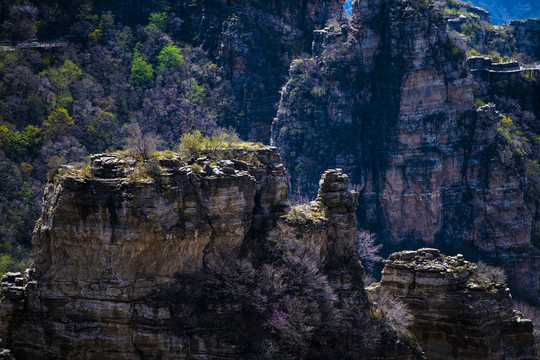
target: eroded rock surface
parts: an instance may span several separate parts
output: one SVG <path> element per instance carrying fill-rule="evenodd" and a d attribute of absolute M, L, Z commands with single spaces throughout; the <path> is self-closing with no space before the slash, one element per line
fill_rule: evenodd
<path fill-rule="evenodd" d="M 387 294 L 400 300 L 407 305 L 414 315 L 414 321 L 409 328 L 416 337 L 426 353 L 428 359 L 459 359 L 464 360 L 479 359 L 535 359 L 532 321 L 523 318 L 520 313 L 512 309 L 512 300 L 508 289 L 504 283 L 491 274 L 479 272 L 477 265 L 466 261 L 462 255 L 452 256 L 445 256 L 435 249 L 421 249 L 417 251 L 406 251 L 392 254 L 386 261 L 380 285 L 370 290 L 379 296 Z"/>

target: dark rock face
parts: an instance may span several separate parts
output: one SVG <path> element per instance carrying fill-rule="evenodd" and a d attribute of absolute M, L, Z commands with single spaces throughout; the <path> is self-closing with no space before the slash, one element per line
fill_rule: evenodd
<path fill-rule="evenodd" d="M 465 56 L 448 38 L 445 25 L 439 14 L 421 1 L 406 3 L 374 1 L 353 2 L 353 18 L 350 26 L 315 31 L 314 58 L 294 61 L 290 70 L 290 80 L 283 89 L 279 110 L 273 124 L 272 141 L 278 148 L 290 173 L 290 188 L 293 193 L 314 193 L 319 175 L 327 168 L 340 167 L 351 176 L 351 181 L 360 192 L 359 223 L 377 231 L 390 247 L 418 247 L 426 243 L 456 250 L 463 247 L 481 249 L 484 256 L 505 267 L 513 281 L 519 282 L 520 289 L 534 298 L 538 298 L 540 265 L 537 253 L 530 244 L 532 206 L 526 195 L 527 185 L 524 167 L 509 168 L 501 160 L 501 140 L 498 136 L 497 124 L 502 118 L 491 106 L 475 111 L 473 107 L 472 80 L 466 69 Z"/>
<path fill-rule="evenodd" d="M 235 106 L 237 113 L 228 125 L 234 126 L 239 134 L 246 140 L 269 142 L 271 122 L 276 112 L 279 99 L 279 89 L 286 81 L 287 70 L 292 59 L 301 54 L 310 50 L 313 30 L 322 28 L 331 19 L 338 21 L 343 18 L 343 0 L 320 1 L 316 0 L 300 1 L 197 1 L 183 8 L 180 13 L 185 21 L 184 28 L 190 40 L 196 38 L 196 42 L 218 59 L 218 63 L 224 70 L 224 76 L 231 81 L 236 99 Z"/>
<path fill-rule="evenodd" d="M 533 69 L 526 67 L 522 67 L 511 69 L 495 64 L 489 67 L 472 68 L 472 72 L 475 82 L 474 91 L 475 97 L 487 102 L 494 103 L 499 111 L 506 115 L 511 125 L 514 129 L 510 136 L 514 142 L 514 151 L 523 151 L 527 160 L 527 185 L 532 203 L 534 203 L 533 212 L 533 228 L 531 232 L 531 241 L 536 248 L 540 248 L 540 198 L 537 190 L 540 179 L 538 175 L 538 159 L 540 152 L 540 144 L 538 136 L 540 132 L 540 125 L 538 121 L 540 114 L 540 69 Z M 516 161 L 506 161 L 510 165 L 515 165 Z"/>
<path fill-rule="evenodd" d="M 535 359 L 532 321 L 523 318 L 520 313 L 512 310 L 512 302 L 508 288 L 495 277 L 487 272 L 479 272 L 478 266 L 465 260 L 462 255 L 452 256 L 444 256 L 436 249 L 421 249 L 417 251 L 407 251 L 392 254 L 386 262 L 380 285 L 370 290 L 379 296 L 387 294 L 406 303 L 414 315 L 414 320 L 409 328 L 419 341 L 429 359 L 460 359 L 464 360 L 481 359 Z"/>
<path fill-rule="evenodd" d="M 205 275 L 210 263 L 239 253 L 246 243 L 264 241 L 266 233 L 282 214 L 287 194 L 286 173 L 275 148 L 233 150 L 226 159 L 198 158 L 190 167 L 177 156 L 148 160 L 143 164 L 109 155 L 95 155 L 87 172 L 67 169 L 45 191 L 43 214 L 36 227 L 34 236 L 35 264 L 26 274 L 8 273 L 0 284 L 3 296 L 0 306 L 1 334 L 2 344 L 11 350 L 17 359 L 165 359 L 207 358 L 244 359 L 258 358 L 266 351 L 278 358 L 295 358 L 293 350 L 279 343 L 273 344 L 276 348 L 262 349 L 252 342 L 257 335 L 250 330 L 258 319 L 246 317 L 242 292 L 226 295 Z M 335 296 L 330 303 L 339 310 L 335 315 L 340 319 L 333 331 L 316 337 L 305 351 L 307 358 L 320 359 L 338 358 L 403 359 L 423 359 L 423 353 L 413 341 L 402 342 L 388 326 L 382 326 L 369 316 L 370 305 L 361 280 L 362 268 L 358 262 L 343 262 L 344 251 L 355 245 L 357 194 L 348 190 L 348 177 L 338 170 L 326 172 L 321 182 L 318 201 L 326 210 L 326 226 L 296 235 L 308 242 L 321 241 L 321 257 L 330 261 L 314 265 L 326 272 L 318 277 L 329 283 Z M 219 266 L 218 271 L 230 271 Z M 250 286 L 265 287 L 259 283 Z"/>

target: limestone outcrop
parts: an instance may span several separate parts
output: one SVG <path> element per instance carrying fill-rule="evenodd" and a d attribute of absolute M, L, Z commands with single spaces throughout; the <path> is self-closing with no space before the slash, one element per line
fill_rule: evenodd
<path fill-rule="evenodd" d="M 520 313 L 512 309 L 512 300 L 503 278 L 497 270 L 481 264 L 477 265 L 466 261 L 462 255 L 452 256 L 445 256 L 435 249 L 421 249 L 417 251 L 406 251 L 392 254 L 386 261 L 380 284 L 370 289 L 378 296 L 386 295 L 394 297 L 406 304 L 414 316 L 414 321 L 408 329 L 414 334 L 425 351 L 428 359 L 459 359 L 463 360 L 482 359 L 531 359 L 535 359 L 532 321 L 523 318 Z"/>

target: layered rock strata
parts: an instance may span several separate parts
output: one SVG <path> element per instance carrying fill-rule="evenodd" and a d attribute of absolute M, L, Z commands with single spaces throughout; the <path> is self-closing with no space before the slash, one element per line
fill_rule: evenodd
<path fill-rule="evenodd" d="M 445 182 L 443 168 L 454 169 L 455 165 L 443 163 L 443 155 L 454 150 L 458 119 L 469 114 L 472 108 L 471 80 L 465 69 L 464 56 L 447 37 L 445 24 L 435 11 L 417 1 L 408 5 L 397 1 L 390 5 L 383 1 L 363 2 L 353 2 L 353 18 L 350 26 L 340 28 L 330 27 L 315 33 L 314 48 L 315 58 L 295 61 L 290 70 L 290 80 L 283 89 L 280 108 L 273 125 L 273 142 L 278 145 L 286 166 L 291 170 L 291 190 L 295 193 L 315 192 L 319 175 L 330 164 L 344 169 L 361 191 L 361 222 L 386 223 L 396 241 L 407 236 L 432 237 L 440 224 L 439 187 Z M 404 213 L 422 222 L 414 224 L 404 219 Z"/>
<path fill-rule="evenodd" d="M 134 161 L 120 159 L 111 155 L 96 155 L 91 159 L 90 170 L 93 176 L 86 177 L 73 173 L 62 175 L 45 189 L 43 214 L 36 226 L 33 242 L 35 260 L 33 269 L 24 276 L 13 278 L 15 287 L 7 285 L 12 279 L 5 279 L 2 306 L 2 339 L 20 359 L 100 359 L 184 358 L 196 352 L 235 357 L 238 350 L 231 344 L 221 346 L 212 339 L 218 335 L 207 331 L 193 336 L 175 330 L 179 320 L 186 327 L 198 328 L 188 304 L 179 303 L 174 308 L 159 298 L 159 293 L 176 282 L 176 276 L 198 273 L 210 257 L 233 252 L 240 247 L 248 233 L 255 235 L 266 225 L 257 218 L 275 219 L 280 215 L 281 203 L 287 198 L 286 173 L 274 148 L 240 151 L 230 160 L 213 162 L 204 158 L 199 159 L 197 166 L 189 166 L 176 157 L 160 159 L 142 169 L 135 167 Z M 200 292 L 200 283 L 187 282 L 177 286 L 187 294 Z"/>
<path fill-rule="evenodd" d="M 389 326 L 382 326 L 368 314 L 370 305 L 363 287 L 361 264 L 349 258 L 345 261 L 346 250 L 355 249 L 357 193 L 348 190 L 348 177 L 338 170 L 327 172 L 323 178 L 317 201 L 325 210 L 324 226 L 313 228 L 308 234 L 294 229 L 287 236 L 305 236 L 304 241 L 321 241 L 320 255 L 326 262 L 312 263 L 308 269 L 296 259 L 288 260 L 318 276 L 318 282 L 328 283 L 329 298 L 319 301 L 337 310 L 333 331 L 317 335 L 305 350 L 299 350 L 279 343 L 259 341 L 272 329 L 256 327 L 254 323 L 261 320 L 247 316 L 246 291 L 261 295 L 264 286 L 278 287 L 282 284 L 250 284 L 252 273 L 265 274 L 272 264 L 257 270 L 241 253 L 246 250 L 255 258 L 264 258 L 270 255 L 256 252 L 269 247 L 264 244 L 267 233 L 286 212 L 286 173 L 275 148 L 226 150 L 218 156 L 210 153 L 186 163 L 177 155 L 140 161 L 106 154 L 93 156 L 87 169 L 64 168 L 45 189 L 43 214 L 36 226 L 33 240 L 35 259 L 34 266 L 24 274 L 6 274 L 0 285 L 3 297 L 0 303 L 0 336 L 3 346 L 10 349 L 17 359 L 195 359 L 202 358 L 247 359 L 260 357 L 267 353 L 279 358 L 295 358 L 299 351 L 314 359 L 322 359 L 366 356 L 371 359 L 423 359 L 422 352 L 413 341 L 405 342 L 399 339 Z M 275 299 L 262 296 L 264 303 L 256 305 L 258 316 L 275 313 Z M 283 263 L 274 266 L 276 276 L 283 276 Z M 232 271 L 227 281 L 221 282 L 219 273 Z M 240 292 L 234 287 L 246 281 L 249 287 Z M 294 297 L 284 297 L 287 306 L 296 301 Z M 272 330 L 281 329 L 285 324 L 278 322 Z M 319 304 L 308 298 L 311 307 Z M 368 339 L 364 329 L 370 329 Z"/>
<path fill-rule="evenodd" d="M 406 251 L 392 254 L 386 261 L 380 284 L 370 290 L 379 296 L 385 294 L 396 298 L 406 304 L 414 316 L 414 321 L 409 328 L 419 341 L 429 359 L 459 359 L 463 360 L 482 359 L 520 359 L 535 359 L 532 321 L 523 318 L 520 313 L 512 309 L 512 300 L 508 289 L 504 283 L 488 271 L 497 271 L 489 268 L 480 273 L 477 265 L 466 261 L 462 255 L 452 256 L 444 256 L 436 249 L 421 249 L 417 251 Z"/>
<path fill-rule="evenodd" d="M 505 267 L 512 281 L 520 282 L 519 289 L 533 298 L 538 298 L 540 265 L 537 254 L 529 242 L 533 211 L 523 166 L 511 168 L 501 160 L 501 145 L 505 140 L 498 135 L 497 127 L 502 117 L 490 107 L 476 111 L 473 106 L 472 78 L 467 70 L 465 55 L 448 37 L 442 16 L 433 6 L 421 1 L 410 2 L 371 0 L 353 2 L 353 16 L 349 26 L 331 26 L 315 32 L 313 46 L 314 57 L 295 61 L 291 66 L 289 82 L 284 86 L 279 110 L 273 124 L 272 138 L 290 172 L 290 188 L 293 193 L 314 193 L 319 175 L 327 168 L 341 167 L 351 176 L 351 181 L 360 192 L 359 223 L 363 226 L 376 230 L 389 249 L 419 247 L 427 243 L 455 251 L 460 247 L 483 250 L 482 255 Z"/>

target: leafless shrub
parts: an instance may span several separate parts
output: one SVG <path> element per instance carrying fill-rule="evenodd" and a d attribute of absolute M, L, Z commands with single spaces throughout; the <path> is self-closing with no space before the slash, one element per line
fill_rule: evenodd
<path fill-rule="evenodd" d="M 507 276 L 504 270 L 498 267 L 490 266 L 482 262 L 477 262 L 477 268 L 472 275 L 472 279 L 476 282 L 483 285 L 494 284 L 506 284 Z"/>
<path fill-rule="evenodd" d="M 363 277 L 362 275 L 362 280 L 365 288 L 372 284 L 376 282 L 376 280 L 372 275 L 368 273 L 364 273 Z"/>
<path fill-rule="evenodd" d="M 251 288 L 256 284 L 257 271 L 249 260 L 244 258 L 216 257 L 208 264 L 208 270 L 207 284 L 211 285 L 215 288 L 221 290 L 222 294 L 234 297 L 246 297 L 254 295 Z"/>
<path fill-rule="evenodd" d="M 379 321 L 382 325 L 391 327 L 401 334 L 407 334 L 407 328 L 411 326 L 414 319 L 407 305 L 402 301 L 396 298 L 387 292 L 381 292 L 374 295 L 373 294 L 371 299 L 375 306 L 372 308 L 371 313 L 373 317 Z"/>
<path fill-rule="evenodd" d="M 298 205 L 309 204 L 311 200 L 307 196 L 300 194 L 296 193 L 294 194 L 290 194 L 289 199 L 289 203 L 290 201 L 291 205 Z"/>
<path fill-rule="evenodd" d="M 536 329 L 540 330 L 540 308 L 536 306 L 531 305 L 522 301 L 514 301 L 513 306 L 523 314 L 525 318 L 532 320 L 535 329 Z"/>
<path fill-rule="evenodd" d="M 359 259 L 362 263 L 364 267 L 368 272 L 372 272 L 375 264 L 380 262 L 384 259 L 380 256 L 378 254 L 381 249 L 383 245 L 381 244 L 376 244 L 375 235 L 365 230 L 358 230 L 356 238 L 356 253 Z"/>
<path fill-rule="evenodd" d="M 138 157 L 142 157 L 144 159 L 149 159 L 156 150 L 161 146 L 163 142 L 160 136 L 156 134 L 152 133 L 147 133 L 143 134 L 138 124 L 134 122 L 134 124 L 129 125 L 128 131 L 127 146 L 128 154 L 132 156 Z"/>
<path fill-rule="evenodd" d="M 326 276 L 321 271 L 316 247 L 308 241 L 296 238 L 295 233 L 291 227 L 280 223 L 269 235 L 267 241 L 272 249 L 270 259 L 263 264 L 255 265 L 251 259 L 229 256 L 213 259 L 207 266 L 207 287 L 241 304 L 242 310 L 239 316 L 245 318 L 244 324 L 256 346 L 261 351 L 261 355 L 271 358 L 276 346 L 280 344 L 282 351 L 298 354 L 306 354 L 315 336 L 323 336 L 335 333 L 341 318 L 336 306 L 337 297 Z"/>

